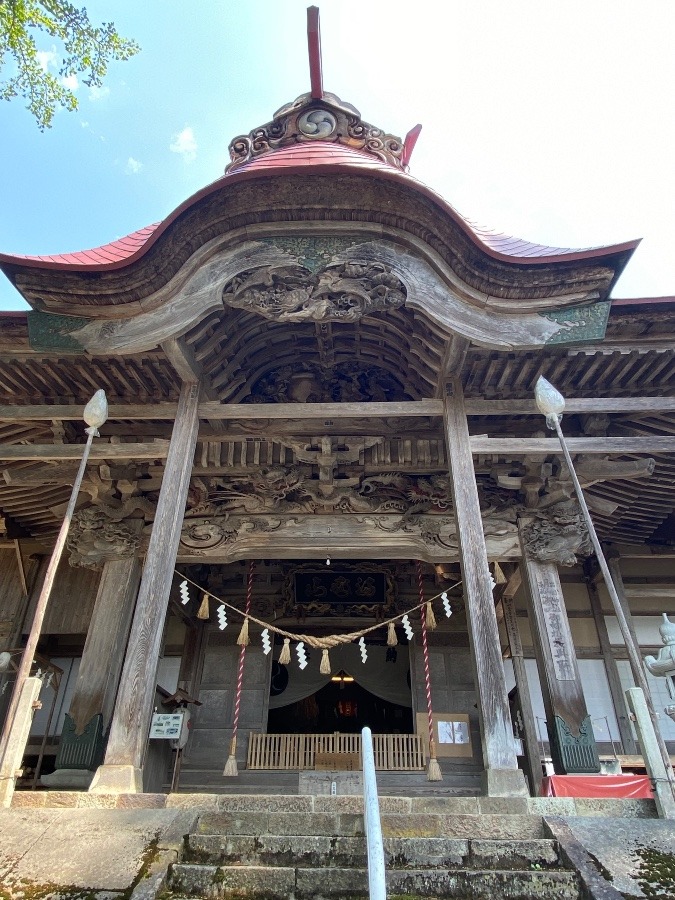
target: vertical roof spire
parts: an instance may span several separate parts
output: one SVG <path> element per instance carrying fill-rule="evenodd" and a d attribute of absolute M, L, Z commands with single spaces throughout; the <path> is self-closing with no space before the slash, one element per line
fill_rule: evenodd
<path fill-rule="evenodd" d="M 312 99 L 322 99 L 323 95 L 321 48 L 319 16 L 319 8 L 315 6 L 310 6 L 307 10 L 307 31 L 311 94 Z"/>

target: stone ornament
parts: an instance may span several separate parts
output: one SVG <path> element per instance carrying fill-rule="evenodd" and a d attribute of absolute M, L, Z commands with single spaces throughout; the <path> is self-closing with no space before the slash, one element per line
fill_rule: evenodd
<path fill-rule="evenodd" d="M 250 311 L 277 322 L 321 321 L 354 322 L 369 314 L 403 306 L 408 293 L 401 280 L 382 264 L 350 262 L 328 267 L 316 274 L 299 265 L 268 266 L 242 272 L 228 282 L 223 291 L 223 302 L 229 306 Z"/>
<path fill-rule="evenodd" d="M 644 662 L 646 667 L 651 674 L 655 676 L 665 677 L 670 676 L 675 677 L 675 622 L 670 621 L 667 614 L 662 613 L 663 621 L 659 629 L 662 641 L 664 645 L 660 650 L 656 657 L 649 655 L 644 658 Z"/>
<path fill-rule="evenodd" d="M 309 93 L 302 95 L 276 112 L 272 121 L 232 140 L 229 147 L 231 161 L 225 171 L 233 171 L 250 161 L 287 146 L 319 140 L 340 144 L 371 155 L 383 162 L 403 170 L 402 156 L 403 142 L 399 137 L 385 133 L 380 129 L 362 120 L 360 112 L 352 105 L 344 102 L 334 94 L 325 92 L 320 100 L 313 99 Z"/>
<path fill-rule="evenodd" d="M 70 553 L 70 566 L 98 569 L 107 561 L 133 557 L 139 546 L 141 536 L 120 522 L 112 522 L 99 507 L 89 507 L 75 514 L 71 525 L 66 545 Z"/>

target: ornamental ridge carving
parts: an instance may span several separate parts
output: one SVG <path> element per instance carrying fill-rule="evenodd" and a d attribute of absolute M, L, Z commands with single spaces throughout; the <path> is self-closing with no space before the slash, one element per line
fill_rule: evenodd
<path fill-rule="evenodd" d="M 382 264 L 351 261 L 313 272 L 301 265 L 268 266 L 242 272 L 229 281 L 223 291 L 223 302 L 232 307 L 251 311 L 271 320 L 281 322 L 320 321 L 354 322 L 369 314 L 399 307 L 405 304 L 407 292 L 401 280 Z"/>
<path fill-rule="evenodd" d="M 70 529 L 67 541 L 67 547 L 70 552 L 70 566 L 99 569 L 105 561 L 134 557 L 140 542 L 140 535 L 121 522 L 112 522 L 99 507 L 89 507 L 75 514 Z"/>
<path fill-rule="evenodd" d="M 585 557 L 591 554 L 592 548 L 590 537 L 579 506 L 574 499 L 557 503 L 545 510 L 532 511 L 537 518 L 523 527 L 523 550 L 531 558 L 540 562 L 554 562 L 563 566 L 574 566 L 579 562 L 578 557 Z"/>
<path fill-rule="evenodd" d="M 318 141 L 336 143 L 371 155 L 382 161 L 399 169 L 404 169 L 401 159 L 403 143 L 399 137 L 385 133 L 380 129 L 362 120 L 360 112 L 352 105 L 344 102 L 334 94 L 325 92 L 321 99 L 313 99 L 309 93 L 302 95 L 276 112 L 272 121 L 254 129 L 247 135 L 236 136 L 229 145 L 230 162 L 224 171 L 231 172 L 252 160 L 288 146 Z"/>

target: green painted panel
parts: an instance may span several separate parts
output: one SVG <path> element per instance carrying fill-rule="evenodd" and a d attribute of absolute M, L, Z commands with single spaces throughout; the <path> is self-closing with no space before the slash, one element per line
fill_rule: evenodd
<path fill-rule="evenodd" d="M 611 305 L 611 301 L 601 301 L 589 305 L 579 306 L 544 313 L 540 314 L 549 320 L 566 326 L 545 342 L 549 344 L 563 344 L 597 340 L 602 340 L 605 335 L 608 318 Z"/>
<path fill-rule="evenodd" d="M 335 256 L 362 241 L 334 236 L 308 237 L 281 237 L 266 238 L 261 241 L 278 249 L 292 254 L 298 261 L 302 265 L 313 273 L 319 272 L 327 266 Z"/>
<path fill-rule="evenodd" d="M 55 315 L 39 311 L 30 311 L 27 316 L 30 347 L 36 350 L 69 352 L 70 353 L 84 353 L 84 347 L 71 335 L 88 324 L 91 320 L 81 317 Z"/>

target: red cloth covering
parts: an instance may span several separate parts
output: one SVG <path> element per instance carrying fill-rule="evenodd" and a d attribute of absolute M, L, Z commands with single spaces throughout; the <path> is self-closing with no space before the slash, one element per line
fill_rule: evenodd
<path fill-rule="evenodd" d="M 643 775 L 625 774 L 627 775 L 556 775 L 545 777 L 542 783 L 542 796 L 594 798 L 611 798 L 654 799 L 650 779 Z"/>

